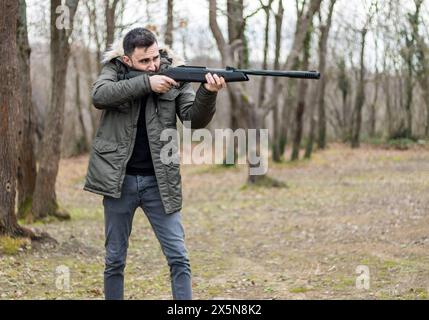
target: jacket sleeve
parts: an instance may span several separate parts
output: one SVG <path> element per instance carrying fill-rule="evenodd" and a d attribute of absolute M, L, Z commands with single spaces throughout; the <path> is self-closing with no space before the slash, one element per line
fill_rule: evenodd
<path fill-rule="evenodd" d="M 176 99 L 176 112 L 181 122 L 187 121 L 191 121 L 191 129 L 198 129 L 206 127 L 212 119 L 216 110 L 216 101 L 217 93 L 208 91 L 202 84 L 195 95 L 195 93 L 190 83 L 185 83 L 180 93 Z"/>
<path fill-rule="evenodd" d="M 125 103 L 125 102 L 133 100 L 150 93 L 151 89 L 149 80 L 149 76 L 145 74 L 131 79 L 123 80 L 118 81 L 117 75 L 118 71 L 118 67 L 113 63 L 108 63 L 103 68 L 100 75 L 93 85 L 92 92 L 92 99 L 94 106 L 98 109 L 102 109 L 107 110 L 127 108 L 130 105 Z"/>

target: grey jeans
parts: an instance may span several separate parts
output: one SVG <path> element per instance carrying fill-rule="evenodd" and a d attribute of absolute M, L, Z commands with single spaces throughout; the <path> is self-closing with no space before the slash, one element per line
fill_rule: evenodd
<path fill-rule="evenodd" d="M 181 213 L 177 212 L 169 215 L 165 213 L 161 200 L 156 178 L 155 176 L 139 176 L 125 175 L 121 198 L 118 199 L 106 196 L 103 199 L 105 222 L 105 245 L 106 253 L 105 262 L 104 281 L 105 299 L 124 299 L 124 273 L 129 237 L 131 233 L 134 214 L 137 208 L 141 207 L 145 213 L 161 246 L 163 252 L 166 257 L 170 270 L 171 284 L 173 299 L 182 300 L 192 300 L 191 277 L 190 265 L 184 240 L 185 236 L 181 220 Z"/>

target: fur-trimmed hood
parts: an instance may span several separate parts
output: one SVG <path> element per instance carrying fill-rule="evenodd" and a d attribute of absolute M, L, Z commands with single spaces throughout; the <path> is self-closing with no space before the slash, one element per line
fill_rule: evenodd
<path fill-rule="evenodd" d="M 105 64 L 109 62 L 113 59 L 122 57 L 124 55 L 123 42 L 123 38 L 114 42 L 111 46 L 109 50 L 105 52 L 102 59 L 102 63 Z M 186 64 L 185 63 L 184 59 L 173 51 L 169 46 L 165 45 L 159 45 L 160 54 L 162 58 L 167 58 L 171 59 L 171 67 L 175 67 Z"/>

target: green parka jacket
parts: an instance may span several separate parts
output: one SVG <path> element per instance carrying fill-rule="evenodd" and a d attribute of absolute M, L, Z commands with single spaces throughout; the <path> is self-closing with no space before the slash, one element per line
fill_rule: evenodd
<path fill-rule="evenodd" d="M 148 74 L 144 73 L 131 79 L 126 79 L 126 74 L 130 71 L 128 67 L 121 59 L 123 52 L 121 43 L 105 55 L 104 65 L 100 75 L 93 86 L 92 97 L 94 106 L 103 111 L 90 154 L 90 159 L 84 186 L 84 190 L 111 197 L 120 198 L 127 164 L 132 154 L 137 131 L 137 125 L 140 109 L 140 99 L 147 94 L 147 102 L 144 110 L 148 137 L 153 164 L 164 209 L 167 215 L 182 210 L 182 192 L 180 168 L 180 164 L 163 164 L 160 158 L 160 151 L 167 142 L 160 141 L 161 132 L 165 129 L 176 128 L 176 115 L 182 122 L 191 121 L 192 128 L 203 128 L 211 121 L 215 112 L 216 94 L 206 90 L 202 84 L 196 94 L 190 83 L 182 83 L 179 88 L 174 88 L 163 94 L 157 94 L 151 91 Z M 181 64 L 181 60 L 174 56 L 170 48 L 160 49 L 161 63 L 161 70 Z"/>

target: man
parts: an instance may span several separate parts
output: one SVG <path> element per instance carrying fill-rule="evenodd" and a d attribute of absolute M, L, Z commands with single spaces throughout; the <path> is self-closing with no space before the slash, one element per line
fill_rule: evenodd
<path fill-rule="evenodd" d="M 226 86 L 224 79 L 212 74 L 206 74 L 207 83 L 200 86 L 196 94 L 189 83 L 177 83 L 172 79 L 156 73 L 182 63 L 167 49 L 160 49 L 153 33 L 143 28 L 136 28 L 126 34 L 122 44 L 106 54 L 103 68 L 93 87 L 92 97 L 94 106 L 103 110 L 99 126 L 93 144 L 84 189 L 104 196 L 103 201 L 105 221 L 106 252 L 104 278 L 105 299 L 124 299 L 124 273 L 129 237 L 131 233 L 133 217 L 136 209 L 142 207 L 159 241 L 170 268 L 172 294 L 174 299 L 192 299 L 190 263 L 184 241 L 185 236 L 181 220 L 182 198 L 181 180 L 179 164 L 165 164 L 161 161 L 160 152 L 165 143 L 160 140 L 161 132 L 167 128 L 176 128 L 176 114 L 181 121 L 190 121 L 192 128 L 203 128 L 210 122 L 214 114 L 217 92 Z M 130 77 L 126 76 L 131 72 L 141 71 L 141 75 Z"/>

